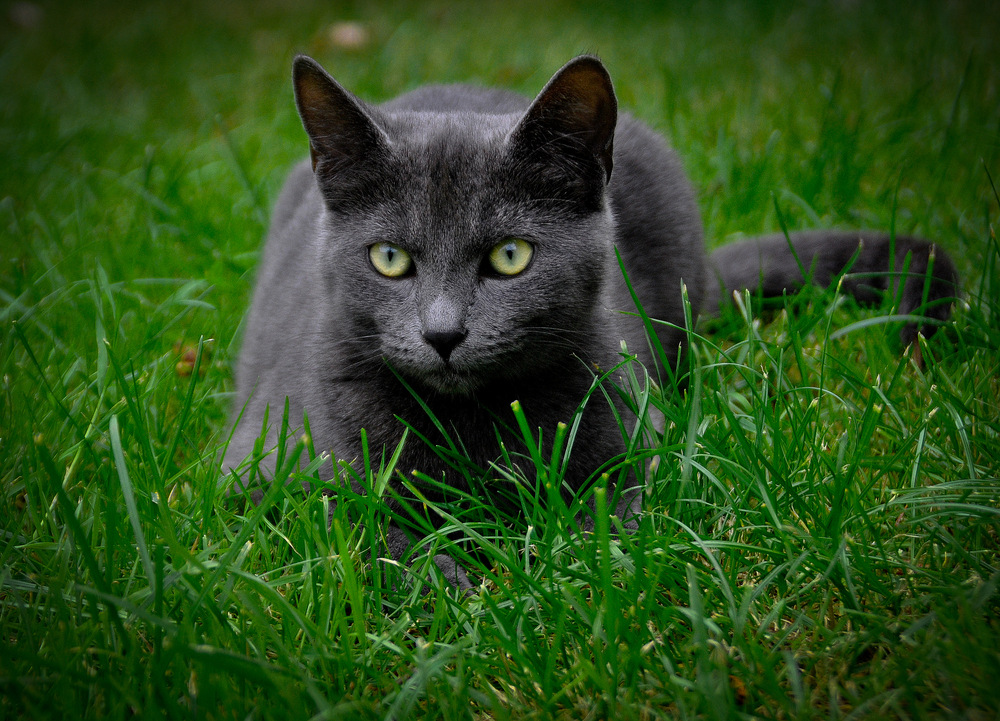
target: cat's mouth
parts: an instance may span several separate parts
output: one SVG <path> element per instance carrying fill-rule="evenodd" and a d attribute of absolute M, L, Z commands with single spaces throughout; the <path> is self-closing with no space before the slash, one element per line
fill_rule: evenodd
<path fill-rule="evenodd" d="M 449 396 L 470 396 L 485 388 L 501 383 L 507 383 L 521 376 L 525 368 L 526 356 L 522 344 L 516 342 L 512 334 L 506 334 L 502 339 L 488 344 L 477 338 L 467 338 L 452 351 L 446 358 L 428 345 L 411 343 L 383 348 L 385 362 L 407 382 L 419 388 Z"/>
<path fill-rule="evenodd" d="M 470 367 L 463 363 L 457 363 L 452 360 L 446 361 L 438 359 L 437 362 L 422 364 L 394 364 L 395 370 L 409 382 L 439 393 L 456 396 L 469 395 L 481 387 L 490 375 L 486 369 L 479 367 Z"/>
<path fill-rule="evenodd" d="M 416 376 L 418 381 L 434 390 L 447 395 L 468 395 L 473 392 L 482 384 L 483 378 L 477 373 L 462 369 L 449 362 L 442 362 L 440 366 L 432 369 L 425 369 Z"/>

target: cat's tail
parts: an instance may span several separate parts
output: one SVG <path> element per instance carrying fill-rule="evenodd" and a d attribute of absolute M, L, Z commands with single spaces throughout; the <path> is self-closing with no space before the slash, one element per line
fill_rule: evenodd
<path fill-rule="evenodd" d="M 710 263 L 716 277 L 710 280 L 709 296 L 702 307 L 710 313 L 733 301 L 732 293 L 747 290 L 760 299 L 780 298 L 785 291 L 793 292 L 807 282 L 826 287 L 843 275 L 842 288 L 863 304 L 877 304 L 888 294 L 895 304 L 894 313 L 909 317 L 900 334 L 904 345 L 912 344 L 918 331 L 928 338 L 948 316 L 958 293 L 958 277 L 953 262 L 939 246 L 922 240 L 869 231 L 802 231 L 786 235 L 782 233 L 751 238 L 722 246 L 711 254 Z"/>

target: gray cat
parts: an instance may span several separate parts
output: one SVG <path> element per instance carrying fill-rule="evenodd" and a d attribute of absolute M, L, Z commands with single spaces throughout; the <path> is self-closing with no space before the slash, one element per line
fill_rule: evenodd
<path fill-rule="evenodd" d="M 432 446 L 445 443 L 427 408 L 446 431 L 459 438 L 472 463 L 486 469 L 501 456 L 497 433 L 511 450 L 521 448 L 510 405 L 518 399 L 531 426 L 550 439 L 558 422 L 570 422 L 595 378 L 595 368 L 610 369 L 621 361 L 621 340 L 649 368 L 661 371 L 618 264 L 616 247 L 646 314 L 669 323 L 654 326 L 667 363 L 674 363 L 685 342 L 682 280 L 694 312 L 715 310 L 734 290 L 749 289 L 771 297 L 803 284 L 803 269 L 813 283 L 826 284 L 849 265 L 855 280 L 846 285 L 863 301 L 896 289 L 900 269 L 909 268 L 898 311 L 944 320 L 958 284 L 954 268 L 944 253 L 925 242 L 868 232 L 813 232 L 784 235 L 731 244 L 706 257 L 695 194 L 676 156 L 658 135 L 618 109 L 610 77 L 597 58 L 580 56 L 560 69 L 533 101 L 511 92 L 463 86 L 427 86 L 375 107 L 349 94 L 312 59 L 299 56 L 293 71 L 296 104 L 310 141 L 311 159 L 294 168 L 276 205 L 238 362 L 234 418 L 242 412 L 223 463 L 234 470 L 253 450 L 270 406 L 268 445 L 274 446 L 286 397 L 292 426 L 307 414 L 316 449 L 348 462 L 362 458 L 361 429 L 365 429 L 376 468 L 382 453 L 393 453 L 403 433 L 402 418 L 431 445 L 410 435 L 397 465 L 460 486 L 464 482 Z M 584 411 L 565 476 L 578 491 L 624 446 L 612 405 L 596 397 Z M 392 524 L 385 530 L 389 553 L 402 561 L 411 545 L 406 531 Z M 635 488 L 619 490 L 618 516 L 633 526 L 639 496 Z M 450 582 L 465 590 L 472 587 L 464 571 L 450 557 L 434 558 Z M 260 461 L 265 476 L 274 472 L 273 454 Z M 903 330 L 903 342 L 912 341 L 919 328 L 912 324 Z"/>

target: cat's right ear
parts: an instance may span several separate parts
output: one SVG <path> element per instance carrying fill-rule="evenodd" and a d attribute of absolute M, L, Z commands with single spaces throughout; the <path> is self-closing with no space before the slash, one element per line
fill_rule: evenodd
<path fill-rule="evenodd" d="M 369 157 L 388 142 L 385 134 L 362 103 L 332 78 L 319 63 L 307 56 L 298 55 L 293 62 L 293 81 L 296 105 L 310 142 L 310 152 L 314 171 L 324 163 L 335 169 L 357 158 Z"/>

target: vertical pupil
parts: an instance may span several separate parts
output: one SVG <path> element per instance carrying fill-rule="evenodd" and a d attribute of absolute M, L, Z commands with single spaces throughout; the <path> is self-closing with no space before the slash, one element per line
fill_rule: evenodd
<path fill-rule="evenodd" d="M 514 258 L 515 252 L 515 248 L 514 244 L 509 244 L 505 249 L 508 260 L 512 262 Z"/>
<path fill-rule="evenodd" d="M 395 254 L 394 249 L 390 247 L 385 248 L 385 252 L 387 263 L 391 265 L 393 261 L 393 258 Z"/>

